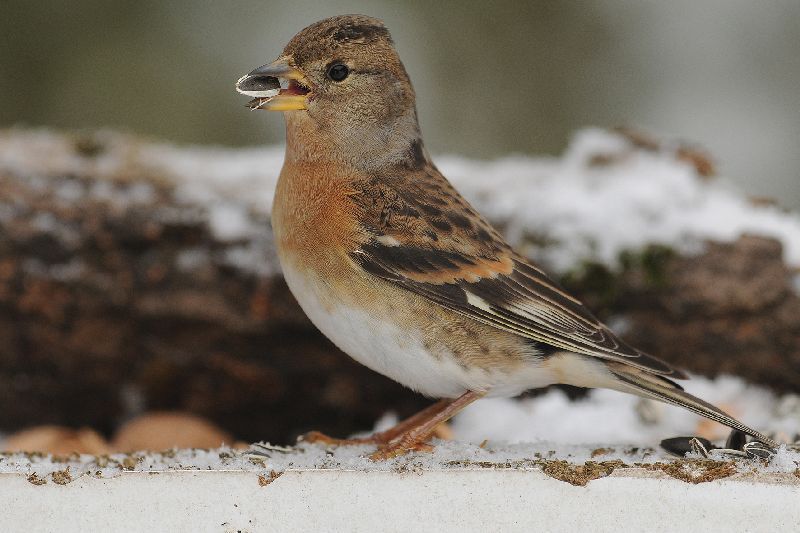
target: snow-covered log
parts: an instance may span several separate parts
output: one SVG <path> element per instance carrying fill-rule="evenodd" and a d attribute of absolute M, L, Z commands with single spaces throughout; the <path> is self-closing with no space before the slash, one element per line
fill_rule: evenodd
<path fill-rule="evenodd" d="M 0 406 L 0 430 L 45 422 L 92 426 L 105 430 L 142 409 L 184 409 L 208 416 L 241 438 L 283 440 L 313 427 L 341 435 L 367 427 L 388 408 L 408 414 L 426 401 L 348 360 L 312 328 L 283 284 L 273 250 L 269 225 L 270 202 L 282 159 L 282 148 L 239 149 L 172 146 L 116 133 L 65 134 L 39 130 L 0 130 Z M 709 174 L 707 162 L 686 148 L 664 146 L 620 133 L 587 130 L 578 134 L 562 158 L 535 159 L 518 157 L 482 162 L 453 157 L 436 158 L 440 168 L 515 246 L 549 269 L 631 342 L 685 368 L 708 375 L 731 373 L 780 391 L 796 391 L 800 380 L 800 217 L 762 202 L 753 202 Z"/>

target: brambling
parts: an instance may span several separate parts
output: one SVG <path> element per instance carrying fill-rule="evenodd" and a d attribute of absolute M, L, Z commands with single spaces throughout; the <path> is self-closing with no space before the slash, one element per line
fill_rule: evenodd
<path fill-rule="evenodd" d="M 315 432 L 306 439 L 333 442 L 371 442 L 379 445 L 372 459 L 384 459 L 422 448 L 436 427 L 482 396 L 515 396 L 527 390 L 554 384 L 608 388 L 675 404 L 743 432 L 772 447 L 776 443 L 712 405 L 688 393 L 672 380 L 687 377 L 666 363 L 625 343 L 537 266 L 511 248 L 501 235 L 463 198 L 437 169 L 425 148 L 418 123 L 414 90 L 386 27 L 380 20 L 360 15 L 334 16 L 311 25 L 294 36 L 276 61 L 258 68 L 238 80 L 237 91 L 251 97 L 250 108 L 284 112 L 286 131 L 285 160 L 276 189 L 271 221 L 285 280 L 310 320 L 341 349 L 362 364 L 438 401 L 392 429 L 361 440 L 335 440 Z"/>

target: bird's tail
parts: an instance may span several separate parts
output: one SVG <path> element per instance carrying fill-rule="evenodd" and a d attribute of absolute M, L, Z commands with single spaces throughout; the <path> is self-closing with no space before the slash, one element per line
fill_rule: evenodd
<path fill-rule="evenodd" d="M 686 392 L 677 384 L 665 378 L 651 374 L 637 368 L 617 362 L 606 362 L 607 366 L 614 376 L 619 380 L 621 388 L 627 392 L 631 392 L 640 396 L 653 399 L 683 407 L 702 416 L 743 432 L 768 446 L 777 448 L 778 444 L 761 433 L 745 425 L 711 404 Z"/>

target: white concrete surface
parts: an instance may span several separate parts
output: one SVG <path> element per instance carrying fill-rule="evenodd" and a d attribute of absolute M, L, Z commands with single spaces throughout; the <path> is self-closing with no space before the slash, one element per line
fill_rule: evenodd
<path fill-rule="evenodd" d="M 84 475 L 63 486 L 51 481 L 40 486 L 29 482 L 23 474 L 0 474 L 0 531 L 9 533 L 39 531 L 77 532 L 158 531 L 180 532 L 337 531 L 685 531 L 797 531 L 800 527 L 800 479 L 784 474 L 763 482 L 735 478 L 694 484 L 635 468 L 620 469 L 583 487 L 556 480 L 537 470 L 462 469 L 456 470 L 413 471 L 289 470 L 267 485 L 262 474 L 250 471 L 198 471 L 128 472 L 107 479 Z"/>
<path fill-rule="evenodd" d="M 110 456 L 74 455 L 63 457 L 23 453 L 0 453 L 0 533 L 33 532 L 157 532 L 366 531 L 491 531 L 704 531 L 800 531 L 800 451 L 783 447 L 768 461 L 720 457 L 715 460 L 677 459 L 656 448 L 632 446 L 602 447 L 533 442 L 514 444 L 485 442 L 480 445 L 438 440 L 432 453 L 417 453 L 377 463 L 366 458 L 374 448 L 367 446 L 330 447 L 306 444 L 289 447 L 261 445 L 248 450 L 218 449 L 177 449 L 154 453 L 114 454 Z"/>

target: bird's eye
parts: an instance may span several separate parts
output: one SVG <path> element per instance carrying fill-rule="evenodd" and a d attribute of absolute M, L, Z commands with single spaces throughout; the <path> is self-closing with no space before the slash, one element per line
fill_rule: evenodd
<path fill-rule="evenodd" d="M 341 63 L 332 64 L 328 69 L 327 75 L 331 80 L 339 82 L 344 80 L 349 74 L 349 68 L 345 65 Z"/>

